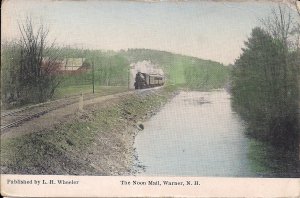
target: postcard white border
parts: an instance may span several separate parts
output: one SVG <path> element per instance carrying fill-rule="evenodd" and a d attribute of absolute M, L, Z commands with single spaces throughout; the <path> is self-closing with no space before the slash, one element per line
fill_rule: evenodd
<path fill-rule="evenodd" d="M 300 178 L 289 179 L 269 178 L 233 178 L 199 177 L 146 177 L 124 176 L 71 176 L 49 175 L 1 175 L 1 190 L 2 196 L 17 197 L 106 197 L 300 197 Z M 173 182 L 183 182 L 184 185 L 163 185 L 164 181 Z M 74 181 L 68 184 L 58 184 L 58 180 Z M 149 185 L 149 181 L 159 181 L 160 185 Z M 134 181 L 145 182 L 144 185 L 133 184 Z M 130 184 L 122 184 L 122 181 L 130 182 Z M 192 185 L 187 185 L 187 181 L 190 181 Z M 52 180 L 54 184 L 50 184 L 50 180 Z M 19 184 L 12 184 L 13 181 Z M 23 184 L 25 180 L 28 184 Z M 40 181 L 39 186 L 36 181 Z M 44 185 L 42 183 L 44 179 Z"/>

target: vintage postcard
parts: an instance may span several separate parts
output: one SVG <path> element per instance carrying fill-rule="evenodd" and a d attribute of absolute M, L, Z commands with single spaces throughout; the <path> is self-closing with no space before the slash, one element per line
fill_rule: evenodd
<path fill-rule="evenodd" d="M 237 1 L 229 0 L 165 0 L 116 1 L 92 0 L 3 0 L 1 7 L 1 195 L 8 197 L 300 197 L 300 156 L 299 152 L 300 110 L 300 2 L 295 0 L 241 0 Z"/>

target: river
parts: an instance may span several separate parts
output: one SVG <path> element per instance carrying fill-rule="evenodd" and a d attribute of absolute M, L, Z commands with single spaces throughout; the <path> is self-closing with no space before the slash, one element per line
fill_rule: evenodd
<path fill-rule="evenodd" d="M 205 176 L 238 177 L 252 177 L 255 175 L 250 171 L 249 162 L 247 158 L 248 146 L 248 139 L 243 135 L 244 128 L 238 115 L 232 111 L 230 103 L 230 95 L 224 90 L 219 91 L 205 92 L 181 92 L 168 103 L 154 116 L 148 121 L 144 123 L 144 130 L 139 132 L 135 140 L 135 147 L 140 163 L 145 166 L 145 170 L 139 174 L 142 176 Z"/>

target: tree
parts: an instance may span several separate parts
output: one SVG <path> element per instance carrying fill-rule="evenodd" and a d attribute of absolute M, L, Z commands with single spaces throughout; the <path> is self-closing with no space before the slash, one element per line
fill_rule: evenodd
<path fill-rule="evenodd" d="M 278 39 L 279 40 L 283 43 L 285 48 L 291 47 L 294 38 L 293 37 L 298 28 L 292 16 L 291 12 L 287 11 L 288 10 L 287 6 L 279 5 L 278 4 L 278 9 L 272 9 L 271 14 L 269 17 L 259 20 L 262 22 L 264 30 L 270 34 L 274 39 Z"/>
<path fill-rule="evenodd" d="M 54 43 L 48 44 L 47 40 L 49 29 L 42 24 L 35 30 L 32 20 L 28 17 L 24 24 L 19 24 L 19 28 L 21 35 L 19 42 L 20 50 L 20 55 L 21 59 L 20 61 L 19 76 L 18 80 L 20 83 L 20 87 L 19 91 L 21 96 L 22 103 L 35 102 L 42 102 L 52 97 L 56 88 L 57 88 L 60 82 L 58 76 L 58 72 L 61 62 L 58 57 L 58 50 L 54 48 Z"/>
<path fill-rule="evenodd" d="M 20 53 L 20 49 L 18 45 L 14 42 L 4 42 L 2 43 L 1 44 L 1 97 L 2 105 L 6 105 L 10 103 L 14 103 L 17 100 L 18 96 L 18 92 L 20 84 L 18 80 L 19 73 Z"/>
<path fill-rule="evenodd" d="M 272 16 L 262 21 L 264 26 L 261 28 L 254 28 L 250 38 L 246 43 L 242 54 L 235 63 L 232 76 L 232 85 L 233 101 L 242 117 L 248 123 L 248 133 L 254 137 L 264 141 L 270 142 L 275 146 L 287 150 L 292 150 L 297 151 L 298 147 L 298 121 L 297 117 L 298 105 L 298 86 L 296 54 L 292 44 L 296 40 L 293 40 L 293 30 L 296 25 L 294 24 L 290 14 L 279 5 L 278 11 L 272 10 Z"/>

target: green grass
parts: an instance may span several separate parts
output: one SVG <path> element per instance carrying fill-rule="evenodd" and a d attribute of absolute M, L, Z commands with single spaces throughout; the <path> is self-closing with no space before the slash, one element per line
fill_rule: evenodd
<path fill-rule="evenodd" d="M 87 149 L 93 140 L 96 133 L 96 129 L 91 123 L 85 122 L 73 122 L 68 124 L 64 124 L 54 130 L 44 132 L 34 133 L 15 138 L 12 138 L 1 140 L 1 165 L 6 167 L 13 172 L 20 173 L 26 173 L 35 170 L 31 173 L 41 173 L 45 172 L 49 173 L 68 174 L 72 173 L 77 169 L 86 168 L 87 170 L 92 168 L 86 165 L 80 158 L 79 153 Z M 67 168 L 64 166 L 69 166 L 68 171 L 63 171 Z"/>
<path fill-rule="evenodd" d="M 59 87 L 56 89 L 54 94 L 51 100 L 55 100 L 63 98 L 81 94 L 92 94 L 93 91 L 92 86 L 93 85 L 75 85 L 73 86 L 67 86 Z M 95 94 L 98 96 L 102 96 L 119 93 L 123 92 L 128 91 L 128 88 L 125 86 L 105 86 L 95 85 Z M 29 106 L 34 104 L 36 103 L 29 103 L 21 106 L 17 106 L 6 108 L 7 107 L 2 107 L 3 111 L 4 109 L 8 109 L 12 110 L 16 108 L 19 108 Z"/>
<path fill-rule="evenodd" d="M 74 95 L 81 94 L 79 93 L 87 94 L 92 93 L 93 89 L 92 85 L 76 85 L 72 86 L 69 86 L 59 87 L 56 91 L 54 95 L 54 98 L 57 99 Z M 95 85 L 95 93 L 97 93 L 99 95 L 107 95 L 122 92 L 127 91 L 127 87 L 123 86 L 103 86 Z"/>

